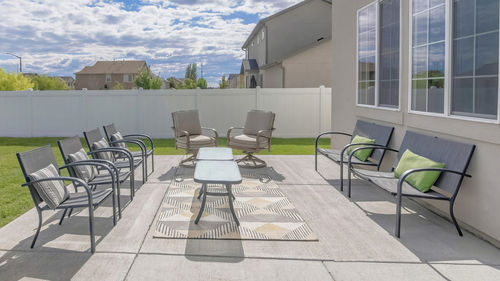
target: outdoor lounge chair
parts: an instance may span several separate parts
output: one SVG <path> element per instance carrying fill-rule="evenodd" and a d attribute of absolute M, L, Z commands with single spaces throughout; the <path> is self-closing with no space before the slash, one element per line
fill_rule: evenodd
<path fill-rule="evenodd" d="M 108 171 L 102 171 L 104 167 L 101 165 L 99 170 L 86 177 L 80 176 L 81 172 L 77 170 L 77 167 L 72 167 L 71 165 L 74 161 L 75 155 L 81 151 L 85 151 L 78 136 L 75 136 L 61 140 L 60 139 L 57 143 L 63 159 L 66 165 L 70 165 L 68 169 L 70 176 L 79 178 L 85 181 L 89 187 L 95 190 L 97 186 L 116 184 L 117 189 L 117 193 L 119 217 L 121 218 L 120 188 L 120 184 L 123 184 L 130 177 L 131 173 L 129 170 L 120 170 L 110 161 L 99 159 L 90 159 L 80 160 L 79 163 L 83 163 L 85 161 L 100 163 L 108 165 L 112 169 L 113 173 L 109 173 Z M 133 184 L 130 180 L 130 188 L 133 189 Z M 90 152 L 86 152 L 87 156 L 91 154 Z M 70 212 L 68 216 L 71 214 L 71 209 Z"/>
<path fill-rule="evenodd" d="M 94 209 L 102 203 L 107 198 L 111 196 L 113 200 L 113 224 L 116 225 L 115 186 L 113 180 L 111 183 L 111 188 L 92 190 L 86 182 L 78 178 L 60 176 L 59 170 L 66 168 L 75 167 L 79 165 L 92 166 L 98 166 L 107 169 L 110 174 L 114 174 L 112 170 L 108 165 L 101 163 L 89 161 L 81 162 L 76 162 L 60 167 L 57 164 L 51 147 L 48 145 L 27 152 L 17 153 L 17 157 L 26 181 L 22 186 L 28 186 L 39 218 L 39 224 L 31 246 L 33 248 L 41 229 L 42 223 L 42 211 L 49 210 L 64 209 L 63 217 L 68 209 L 79 208 L 89 208 L 90 239 L 91 243 L 91 252 L 95 253 L 95 240 L 93 228 L 94 224 Z M 70 193 L 64 182 L 70 182 L 74 186 L 82 187 L 85 191 L 84 192 Z M 45 201 L 45 205 L 41 204 Z"/>
<path fill-rule="evenodd" d="M 351 172 L 360 178 L 368 181 L 385 190 L 397 198 L 397 217 L 395 235 L 400 238 L 401 206 L 403 196 L 416 198 L 431 199 L 449 201 L 450 205 L 449 210 L 451 218 L 460 236 L 464 236 L 455 218 L 453 208 L 457 196 L 464 177 L 471 177 L 466 172 L 475 149 L 475 145 L 462 143 L 431 136 L 425 135 L 410 131 L 407 131 L 400 147 L 399 151 L 388 147 L 372 146 L 368 146 L 354 149 L 348 157 L 348 177 L 349 183 L 348 192 L 349 198 L 351 194 Z M 401 159 L 402 155 L 407 150 L 437 162 L 445 164 L 444 168 L 422 168 L 409 170 L 402 174 L 399 179 L 394 177 L 394 172 L 389 172 L 371 171 L 353 168 L 351 160 L 357 151 L 371 148 L 380 151 L 390 151 L 398 153 L 397 162 Z M 424 171 L 442 171 L 434 186 L 441 190 L 433 189 L 424 193 L 404 181 L 411 174 Z M 394 164 L 392 171 L 396 168 L 397 164 Z"/>
<path fill-rule="evenodd" d="M 271 147 L 272 132 L 275 130 L 274 125 L 275 117 L 275 113 L 268 111 L 256 110 L 252 110 L 247 113 L 246 123 L 244 127 L 230 127 L 227 133 L 227 146 L 235 149 L 242 150 L 246 155 L 242 158 L 237 160 L 238 163 L 243 163 L 250 167 L 258 168 L 259 167 L 265 167 L 266 165 L 265 161 L 253 155 L 253 154 L 265 149 L 270 151 Z M 242 130 L 242 134 L 234 136 L 231 136 L 231 132 L 237 129 Z"/>
<path fill-rule="evenodd" d="M 94 159 L 101 159 L 111 161 L 119 171 L 126 170 L 130 171 L 130 177 L 131 184 L 130 186 L 131 192 L 130 196 L 132 201 L 135 194 L 135 169 L 140 166 L 144 161 L 140 158 L 134 158 L 129 150 L 122 148 L 114 147 L 110 147 L 108 143 L 101 134 L 99 128 L 89 131 L 83 133 L 88 147 L 89 147 L 90 153 Z M 145 173 L 143 173 L 143 183 L 146 183 Z M 123 157 L 127 157 L 124 160 Z"/>
<path fill-rule="evenodd" d="M 191 156 L 181 161 L 181 165 L 187 162 L 192 161 L 194 164 L 198 150 L 203 147 L 213 147 L 217 146 L 218 133 L 215 129 L 211 128 L 202 127 L 200 122 L 198 110 L 187 110 L 183 111 L 172 112 L 173 129 L 175 136 L 175 145 L 176 149 L 180 148 L 185 150 L 187 155 L 192 154 Z M 203 135 L 203 130 L 211 131 L 214 135 L 212 136 Z"/>
<path fill-rule="evenodd" d="M 144 149 L 145 155 L 143 155 L 142 151 L 132 151 L 132 155 L 136 158 L 144 158 L 145 169 L 148 176 L 149 175 L 148 168 L 147 158 L 151 156 L 151 172 L 154 172 L 154 144 L 152 139 L 150 136 L 143 134 L 133 134 L 123 135 L 118 131 L 113 123 L 108 125 L 103 126 L 104 131 L 108 141 L 112 146 L 116 147 L 120 147 L 128 149 L 127 142 L 115 142 L 122 140 L 130 140 L 138 142 L 142 145 Z M 150 145 L 151 149 L 147 149 L 147 145 L 139 138 L 143 138 L 147 139 Z"/>
<path fill-rule="evenodd" d="M 343 191 L 343 166 L 347 161 L 348 155 L 344 152 L 350 147 L 359 145 L 361 144 L 348 144 L 340 150 L 318 148 L 318 143 L 320 138 L 327 135 L 340 135 L 349 136 L 351 140 L 357 135 L 375 140 L 375 145 L 379 145 L 384 147 L 388 146 L 394 130 L 394 127 L 390 127 L 364 121 L 358 120 L 355 126 L 352 134 L 341 132 L 325 132 L 318 135 L 315 141 L 315 169 L 317 172 L 317 163 L 318 153 L 324 155 L 328 158 L 336 163 L 340 166 L 340 190 Z M 352 163 L 356 165 L 362 165 L 376 167 L 377 171 L 380 169 L 385 153 L 383 150 L 374 150 L 370 156 L 366 161 L 362 161 L 356 158 L 352 158 Z"/>

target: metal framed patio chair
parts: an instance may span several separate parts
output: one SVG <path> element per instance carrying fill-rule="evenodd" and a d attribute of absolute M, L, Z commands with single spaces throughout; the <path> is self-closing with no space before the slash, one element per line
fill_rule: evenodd
<path fill-rule="evenodd" d="M 239 163 L 243 163 L 247 166 L 256 168 L 261 167 L 265 167 L 266 165 L 265 161 L 253 155 L 253 154 L 265 149 L 270 151 L 271 147 L 272 132 L 274 131 L 275 113 L 270 111 L 252 110 L 247 113 L 246 123 L 244 127 L 230 127 L 227 133 L 227 146 L 231 148 L 241 150 L 246 154 L 243 158 L 236 160 Z M 242 134 L 234 136 L 231 136 L 231 132 L 237 129 L 242 130 Z"/>
<path fill-rule="evenodd" d="M 78 136 L 72 137 L 57 141 L 60 152 L 69 172 L 70 176 L 79 178 L 85 181 L 89 187 L 91 187 L 93 191 L 99 186 L 104 186 L 112 184 L 116 184 L 117 192 L 117 198 L 119 217 L 121 218 L 120 186 L 120 185 L 125 183 L 131 174 L 129 170 L 119 170 L 111 161 L 100 159 L 89 159 L 90 152 L 85 152 L 82 144 Z M 93 170 L 89 171 L 87 167 L 73 166 L 77 163 L 87 163 L 85 162 L 102 163 Z M 112 170 L 113 173 L 103 166 L 102 164 L 109 166 Z M 133 188 L 131 180 L 130 182 L 131 188 Z M 68 216 L 68 218 L 71 214 L 71 209 Z M 64 216 L 62 216 L 61 223 Z"/>
<path fill-rule="evenodd" d="M 175 136 L 175 145 L 176 149 L 184 149 L 187 155 L 191 154 L 192 155 L 183 160 L 179 163 L 182 165 L 190 161 L 194 163 L 198 150 L 203 147 L 213 147 L 217 146 L 218 132 L 212 128 L 202 127 L 200 122 L 198 110 L 185 110 L 183 111 L 172 112 L 173 129 Z M 203 134 L 203 130 L 212 132 L 215 136 L 208 136 Z"/>
<path fill-rule="evenodd" d="M 92 190 L 88 184 L 83 180 L 75 177 L 66 177 L 60 175 L 59 170 L 69 168 L 68 164 L 59 168 L 51 147 L 48 145 L 25 152 L 17 153 L 17 157 L 26 182 L 21 186 L 27 186 L 29 190 L 39 217 L 39 223 L 30 248 L 33 248 L 40 232 L 42 224 L 42 211 L 51 210 L 63 209 L 65 213 L 68 209 L 79 208 L 89 208 L 89 222 L 90 232 L 91 252 L 95 253 L 94 218 L 94 210 L 111 195 L 113 206 L 113 224 L 116 225 L 115 187 L 113 181 L 111 188 Z M 83 163 L 73 163 L 72 168 L 77 165 L 94 166 L 101 166 L 108 169 L 111 175 L 113 172 L 109 165 L 90 161 Z M 84 192 L 69 193 L 69 187 L 63 182 L 69 182 L 74 186 L 82 187 Z"/>
<path fill-rule="evenodd" d="M 136 158 L 133 157 L 131 152 L 127 149 L 115 147 L 110 147 L 108 143 L 101 134 L 99 128 L 94 129 L 94 130 L 83 132 L 87 145 L 94 160 L 95 159 L 100 159 L 112 162 L 119 171 L 126 170 L 130 171 L 130 196 L 132 201 L 135 194 L 135 169 L 142 165 L 142 159 Z M 143 172 L 143 184 L 146 180 L 145 175 Z"/>
<path fill-rule="evenodd" d="M 122 135 L 117 129 L 113 122 L 111 124 L 103 126 L 104 131 L 107 139 L 110 144 L 115 147 L 119 147 L 128 149 L 127 142 L 116 142 L 122 140 L 130 140 L 138 142 L 143 146 L 145 152 L 143 155 L 142 151 L 131 151 L 134 158 L 144 158 L 145 170 L 149 176 L 147 158 L 150 157 L 151 159 L 151 173 L 154 172 L 154 144 L 153 140 L 150 136 L 143 134 L 132 134 Z M 148 148 L 146 144 L 142 139 L 147 139 L 149 143 L 150 149 Z"/>

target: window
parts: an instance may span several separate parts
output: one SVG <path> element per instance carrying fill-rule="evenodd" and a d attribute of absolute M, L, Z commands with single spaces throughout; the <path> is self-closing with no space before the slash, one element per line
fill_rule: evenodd
<path fill-rule="evenodd" d="M 473 1 L 453 0 L 453 20 L 452 91 L 452 114 L 497 119 L 498 93 L 499 45 L 499 0 L 479 0 Z"/>
<path fill-rule="evenodd" d="M 106 74 L 106 79 L 105 77 L 106 81 L 107 82 L 111 82 L 111 74 Z"/>
<path fill-rule="evenodd" d="M 124 74 L 123 77 L 123 82 L 133 82 L 133 75 L 131 74 Z"/>
<path fill-rule="evenodd" d="M 358 104 L 375 105 L 376 58 L 377 46 L 377 16 L 378 5 L 374 3 L 359 11 L 358 16 L 358 88 L 357 92 L 358 98 Z"/>
<path fill-rule="evenodd" d="M 411 110 L 449 115 L 494 119 L 498 119 L 498 102 L 499 84 L 498 80 L 499 64 L 499 0 L 412 0 L 411 25 L 412 23 L 411 66 L 412 83 L 411 92 Z"/>
<path fill-rule="evenodd" d="M 417 111 L 440 113 L 444 113 L 445 65 L 446 60 L 445 29 L 446 7 L 445 0 L 413 0 L 412 3 L 412 64 L 411 75 L 412 79 L 411 84 L 411 109 Z"/>
<path fill-rule="evenodd" d="M 358 104 L 375 106 L 396 108 L 399 106 L 400 76 L 400 0 L 382 0 L 369 5 L 358 11 L 358 47 L 357 51 L 358 61 L 357 100 Z"/>
<path fill-rule="evenodd" d="M 266 31 L 262 30 L 261 35 L 261 41 L 264 41 L 265 37 L 265 32 Z"/>

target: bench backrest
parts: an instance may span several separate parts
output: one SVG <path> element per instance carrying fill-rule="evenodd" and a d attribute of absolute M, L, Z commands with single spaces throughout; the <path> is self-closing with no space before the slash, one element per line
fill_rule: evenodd
<path fill-rule="evenodd" d="M 385 126 L 374 123 L 368 122 L 362 120 L 358 120 L 354 129 L 353 133 L 353 137 L 357 135 L 375 140 L 375 144 L 384 146 L 388 146 L 394 130 L 394 127 Z M 385 151 L 379 150 L 374 150 L 370 157 L 376 160 L 381 163 L 385 154 Z"/>
<path fill-rule="evenodd" d="M 407 131 L 400 147 L 398 155 L 398 162 L 404 152 L 408 149 L 417 154 L 438 162 L 445 164 L 445 168 L 466 173 L 468 167 L 475 148 L 473 144 L 462 143 L 433 136 L 425 135 L 411 131 Z M 442 173 L 434 185 L 454 195 L 457 193 L 463 179 L 463 176 L 450 173 Z"/>

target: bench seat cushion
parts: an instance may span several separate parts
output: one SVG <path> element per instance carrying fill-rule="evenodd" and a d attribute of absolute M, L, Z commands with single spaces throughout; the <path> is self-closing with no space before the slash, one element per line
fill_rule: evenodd
<path fill-rule="evenodd" d="M 375 184 L 381 188 L 387 191 L 393 195 L 397 195 L 398 183 L 399 179 L 395 178 L 393 172 L 385 172 L 373 171 L 358 169 L 354 169 L 354 171 L 358 176 Z M 403 186 L 402 195 L 407 196 L 413 197 L 432 198 L 441 198 L 446 199 L 449 198 L 439 193 L 432 190 L 424 193 L 413 187 L 404 181 Z"/>
<path fill-rule="evenodd" d="M 332 160 L 337 163 L 340 163 L 340 156 L 341 150 L 327 149 L 317 149 L 319 150 L 317 151 L 326 156 Z M 365 161 L 362 161 L 356 158 L 357 157 L 352 157 L 351 162 L 352 164 L 361 165 L 365 165 L 376 166 L 377 164 L 369 160 Z M 348 158 L 344 153 L 344 157 L 343 161 L 347 164 L 348 160 Z"/>
<path fill-rule="evenodd" d="M 202 147 L 216 146 L 215 145 L 216 141 L 215 138 L 203 135 L 190 135 L 190 149 L 192 149 L 196 150 Z M 176 140 L 177 147 L 184 149 L 187 149 L 187 141 L 186 137 L 178 137 Z"/>

